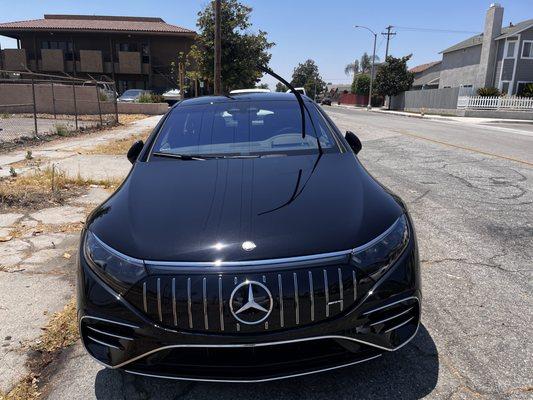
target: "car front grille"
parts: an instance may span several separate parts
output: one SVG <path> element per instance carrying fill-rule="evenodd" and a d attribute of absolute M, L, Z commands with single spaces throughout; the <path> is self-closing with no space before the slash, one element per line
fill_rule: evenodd
<path fill-rule="evenodd" d="M 283 270 L 276 269 L 257 272 L 250 268 L 247 272 L 193 273 L 179 273 L 179 267 L 175 274 L 160 274 L 152 275 L 135 285 L 126 295 L 126 299 L 158 325 L 182 331 L 222 333 L 248 333 L 281 330 L 310 324 L 334 317 L 353 305 L 357 299 L 356 272 L 352 266 L 345 264 Z M 231 312 L 229 303 L 232 291 L 240 284 L 247 281 L 255 281 L 265 286 L 271 294 L 273 302 L 272 311 L 266 319 L 260 323 L 251 325 L 240 323 Z"/>

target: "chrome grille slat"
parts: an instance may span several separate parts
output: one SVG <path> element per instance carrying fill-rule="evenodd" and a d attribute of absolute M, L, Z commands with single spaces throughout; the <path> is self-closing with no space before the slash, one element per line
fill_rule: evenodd
<path fill-rule="evenodd" d="M 189 324 L 189 328 L 192 329 L 193 328 L 192 309 L 191 289 L 191 279 L 190 276 L 187 280 L 187 297 L 188 295 L 187 302 L 188 314 Z"/>
<path fill-rule="evenodd" d="M 110 333 L 93 327 L 91 326 L 87 326 L 87 328 L 95 332 L 108 336 L 115 338 L 120 339 L 131 341 L 134 340 L 133 338 L 119 335 Z"/>
<path fill-rule="evenodd" d="M 120 350 L 122 349 L 119 347 L 105 342 L 97 339 L 89 335 L 87 335 L 87 338 L 101 345 L 112 348 Z"/>
<path fill-rule="evenodd" d="M 313 282 L 313 278 L 312 271 L 308 271 L 309 284 L 310 296 L 310 305 L 311 321 L 314 321 L 315 315 L 314 293 Z"/>
<path fill-rule="evenodd" d="M 148 312 L 147 303 L 147 282 L 144 282 L 143 285 L 143 302 L 144 312 L 146 313 Z"/>
<path fill-rule="evenodd" d="M 357 297 L 357 292 L 356 275 L 355 270 L 352 271 L 353 289 L 353 298 L 354 302 L 356 301 Z"/>
<path fill-rule="evenodd" d="M 157 278 L 157 305 L 159 320 L 161 323 L 163 320 L 162 316 L 161 297 L 161 279 L 159 278 Z"/>
<path fill-rule="evenodd" d="M 218 286 L 219 306 L 219 311 L 220 327 L 221 331 L 224 331 L 224 323 L 223 306 L 222 287 L 222 277 L 219 276 L 218 281 Z"/>
<path fill-rule="evenodd" d="M 326 317 L 329 317 L 329 289 L 327 273 L 326 269 L 323 270 L 324 286 L 325 293 L 326 311 Z"/>
<path fill-rule="evenodd" d="M 385 333 L 387 333 L 397 329 L 403 326 L 415 318 L 413 315 L 412 317 L 411 317 L 405 321 L 391 328 L 386 330 Z"/>
<path fill-rule="evenodd" d="M 204 322 L 204 326 L 207 331 L 209 328 L 208 316 L 207 309 L 207 292 L 206 281 L 206 277 L 204 277 L 202 282 L 203 290 L 202 289 L 203 295 L 203 306 Z"/>
<path fill-rule="evenodd" d="M 280 316 L 280 325 L 283 329 L 284 325 L 284 311 L 283 296 L 283 292 L 282 279 L 280 274 L 278 274 L 278 284 L 279 296 Z"/>
<path fill-rule="evenodd" d="M 342 273 L 341 268 L 338 268 L 339 289 L 340 305 L 340 310 L 342 311 L 344 307 L 344 298 L 343 294 L 344 290 L 343 288 Z"/>
<path fill-rule="evenodd" d="M 293 272 L 294 292 L 295 314 L 295 319 L 296 325 L 299 325 L 300 321 L 299 310 L 299 300 L 298 285 L 297 274 Z"/>
<path fill-rule="evenodd" d="M 178 326 L 177 312 L 176 295 L 176 282 L 175 278 L 172 278 L 172 300 L 173 318 L 174 326 Z"/>
<path fill-rule="evenodd" d="M 393 316 L 386 318 L 377 322 L 371 323 L 370 326 L 373 326 L 381 324 L 387 322 L 403 315 L 411 311 L 415 307 L 411 307 L 402 312 Z"/>

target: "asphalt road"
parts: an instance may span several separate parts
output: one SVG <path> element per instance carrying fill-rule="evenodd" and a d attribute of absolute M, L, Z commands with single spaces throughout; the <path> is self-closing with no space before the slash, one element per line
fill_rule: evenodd
<path fill-rule="evenodd" d="M 227 399 L 242 398 L 265 399 L 351 399 L 486 398 L 527 399 L 533 395 L 531 328 L 533 324 L 531 269 L 533 254 L 533 138 L 530 130 L 514 126 L 508 130 L 495 127 L 433 121 L 328 107 L 328 112 L 343 130 L 351 130 L 358 134 L 364 145 L 359 158 L 373 175 L 406 201 L 414 219 L 420 246 L 424 295 L 422 327 L 411 343 L 400 350 L 368 363 L 324 374 L 262 384 L 214 384 L 169 381 L 138 377 L 104 369 L 92 361 L 78 345 L 66 352 L 58 370 L 52 377 L 47 393 L 53 399 L 89 398 L 106 399 Z"/>

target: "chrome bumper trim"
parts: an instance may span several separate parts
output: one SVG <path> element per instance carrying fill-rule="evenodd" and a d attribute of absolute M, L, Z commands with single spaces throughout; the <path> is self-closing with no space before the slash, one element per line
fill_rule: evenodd
<path fill-rule="evenodd" d="M 381 357 L 381 353 L 374 356 L 353 362 L 331 367 L 300 373 L 292 374 L 270 378 L 249 380 L 227 379 L 210 379 L 178 377 L 174 377 L 162 375 L 143 373 L 137 372 L 125 369 L 125 372 L 137 375 L 158 378 L 189 381 L 211 382 L 228 383 L 257 383 L 273 381 L 298 377 L 329 371 L 351 366 Z"/>

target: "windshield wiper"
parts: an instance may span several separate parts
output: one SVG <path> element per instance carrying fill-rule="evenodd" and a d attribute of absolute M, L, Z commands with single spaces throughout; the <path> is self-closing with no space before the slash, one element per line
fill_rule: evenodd
<path fill-rule="evenodd" d="M 151 154 L 155 155 L 154 156 L 171 158 L 183 160 L 203 160 L 215 158 L 220 158 L 216 156 L 199 155 L 179 154 L 173 153 L 159 152 L 155 152 Z"/>
<path fill-rule="evenodd" d="M 259 70 L 268 74 L 275 78 L 288 87 L 295 96 L 298 102 L 300 108 L 302 123 L 302 138 L 305 138 L 306 131 L 305 128 L 305 112 L 307 112 L 311 123 L 315 132 L 317 144 L 319 155 L 323 155 L 323 150 L 317 133 L 316 132 L 316 128 L 314 124 L 313 119 L 308 109 L 305 104 L 303 99 L 300 93 L 287 81 L 278 75 L 268 68 L 260 64 L 256 66 Z"/>

